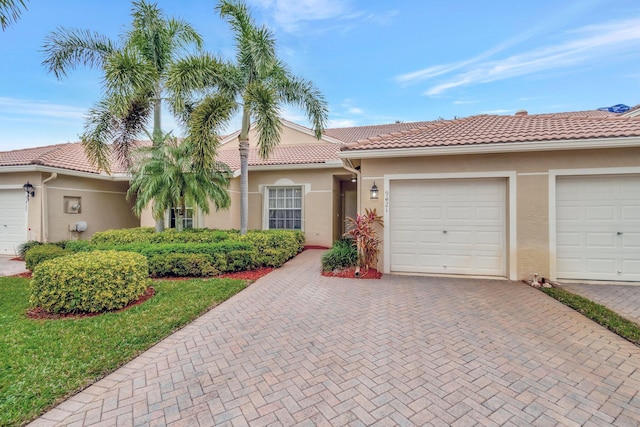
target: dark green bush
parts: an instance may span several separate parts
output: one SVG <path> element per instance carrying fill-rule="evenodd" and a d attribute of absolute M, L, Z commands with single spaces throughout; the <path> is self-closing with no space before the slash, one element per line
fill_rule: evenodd
<path fill-rule="evenodd" d="M 71 252 L 62 248 L 55 244 L 44 244 L 33 247 L 26 252 L 25 259 L 25 265 L 27 269 L 33 271 L 36 266 L 42 262 L 51 259 L 71 254 Z"/>
<path fill-rule="evenodd" d="M 322 256 L 321 261 L 323 271 L 331 271 L 357 266 L 357 250 L 352 240 L 342 239 L 335 242 L 332 248 Z"/>
<path fill-rule="evenodd" d="M 122 229 L 108 230 L 94 233 L 91 239 L 91 243 L 98 245 L 120 245 L 134 243 L 149 243 L 155 231 L 153 227 L 139 227 L 138 228 Z"/>
<path fill-rule="evenodd" d="M 253 250 L 236 250 L 232 251 L 227 254 L 227 266 L 226 271 L 242 271 L 251 270 L 257 268 L 258 264 L 256 263 L 257 251 Z"/>
<path fill-rule="evenodd" d="M 83 252 L 89 252 L 94 250 L 98 250 L 96 246 L 91 244 L 91 242 L 84 240 L 78 240 L 76 241 L 66 241 L 65 248 L 66 249 L 74 253 Z"/>
<path fill-rule="evenodd" d="M 148 285 L 148 263 L 144 256 L 134 253 L 111 251 L 96 251 L 73 254 L 62 258 L 44 261 L 34 269 L 30 295 L 30 305 L 52 314 L 73 313 L 95 313 L 123 308 L 143 295 Z"/>
<path fill-rule="evenodd" d="M 257 255 L 256 262 L 258 266 L 279 267 L 303 250 L 304 234 L 298 231 L 284 230 L 265 230 L 263 231 L 253 230 L 238 239 L 250 243 L 257 251 Z"/>
<path fill-rule="evenodd" d="M 151 277 L 208 277 L 217 275 L 221 272 L 214 266 L 214 260 L 210 255 L 204 254 L 194 254 L 170 253 L 168 254 L 160 254 L 149 257 L 149 269 Z"/>
<path fill-rule="evenodd" d="M 25 256 L 28 251 L 32 248 L 42 245 L 42 243 L 38 241 L 31 240 L 20 245 L 18 249 L 18 255 L 20 259 L 25 260 Z"/>

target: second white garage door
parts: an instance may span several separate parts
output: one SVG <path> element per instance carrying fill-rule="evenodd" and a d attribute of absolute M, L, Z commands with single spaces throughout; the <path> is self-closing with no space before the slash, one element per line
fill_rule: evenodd
<path fill-rule="evenodd" d="M 570 279 L 640 281 L 640 176 L 604 176 L 559 177 L 556 185 L 557 203 L 557 278 Z"/>
<path fill-rule="evenodd" d="M 388 222 L 390 241 L 390 267 L 392 272 L 441 273 L 454 274 L 504 276 L 506 271 L 506 179 L 456 179 L 452 180 L 425 180 L 391 181 Z"/>

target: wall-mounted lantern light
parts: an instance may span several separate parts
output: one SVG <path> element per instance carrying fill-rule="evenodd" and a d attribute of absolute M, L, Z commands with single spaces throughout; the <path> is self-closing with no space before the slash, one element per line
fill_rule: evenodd
<path fill-rule="evenodd" d="M 373 200 L 377 200 L 379 197 L 379 193 L 378 188 L 374 182 L 370 190 L 370 199 Z"/>
<path fill-rule="evenodd" d="M 28 182 L 22 186 L 27 196 L 27 200 L 29 200 L 29 197 L 34 197 L 35 195 L 34 186 Z"/>
<path fill-rule="evenodd" d="M 356 183 L 357 181 L 357 177 L 356 175 L 352 175 L 351 180 L 352 183 Z"/>

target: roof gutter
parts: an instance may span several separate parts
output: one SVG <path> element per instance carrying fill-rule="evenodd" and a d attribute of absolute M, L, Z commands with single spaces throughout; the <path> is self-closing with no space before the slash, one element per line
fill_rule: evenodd
<path fill-rule="evenodd" d="M 64 175 L 94 179 L 113 181 L 129 181 L 130 177 L 128 174 L 122 173 L 110 175 L 103 173 L 93 173 L 61 168 L 55 167 L 29 164 L 31 165 L 0 166 L 0 173 L 25 172 L 43 172 L 52 174 L 57 173 Z"/>
<path fill-rule="evenodd" d="M 619 138 L 605 138 L 574 140 L 562 140 L 519 142 L 511 142 L 484 144 L 420 147 L 407 148 L 361 149 L 342 151 L 338 153 L 338 157 L 345 159 L 378 158 L 451 155 L 478 154 L 487 154 L 525 152 L 548 151 L 620 148 L 640 147 L 640 137 L 621 137 Z"/>
<path fill-rule="evenodd" d="M 320 163 L 298 164 L 285 164 L 267 165 L 249 166 L 249 172 L 264 171 L 276 171 L 289 170 L 312 169 L 329 169 L 342 168 L 344 163 L 340 160 L 336 160 L 332 161 Z M 236 178 L 240 176 L 240 169 L 238 169 L 233 171 L 233 178 Z"/>

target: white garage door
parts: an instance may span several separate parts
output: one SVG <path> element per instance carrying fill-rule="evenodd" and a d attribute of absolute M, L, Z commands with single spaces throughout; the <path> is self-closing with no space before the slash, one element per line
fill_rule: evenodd
<path fill-rule="evenodd" d="M 505 243 L 506 193 L 506 179 L 460 179 L 456 180 L 429 180 L 391 181 L 388 222 L 390 241 L 390 270 L 396 272 L 442 273 L 455 274 L 504 276 L 506 269 Z"/>
<path fill-rule="evenodd" d="M 559 177 L 556 184 L 557 202 L 557 238 L 556 249 L 558 278 L 599 280 L 640 281 L 640 176 L 593 176 L 589 177 Z"/>
<path fill-rule="evenodd" d="M 18 246 L 27 241 L 27 207 L 25 201 L 25 193 L 23 189 L 0 189 L 0 255 L 16 255 Z"/>

